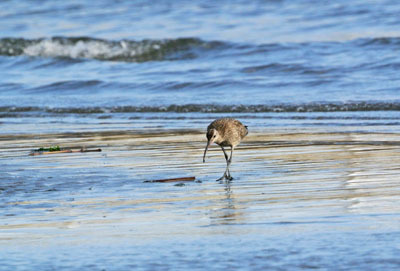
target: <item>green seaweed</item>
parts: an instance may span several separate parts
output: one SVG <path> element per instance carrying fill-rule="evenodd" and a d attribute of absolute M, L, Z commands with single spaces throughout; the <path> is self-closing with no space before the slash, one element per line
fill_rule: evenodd
<path fill-rule="evenodd" d="M 43 152 L 48 152 L 61 151 L 61 150 L 60 146 L 56 145 L 58 146 L 51 146 L 48 148 L 44 148 L 42 147 L 36 150 L 36 151 Z"/>

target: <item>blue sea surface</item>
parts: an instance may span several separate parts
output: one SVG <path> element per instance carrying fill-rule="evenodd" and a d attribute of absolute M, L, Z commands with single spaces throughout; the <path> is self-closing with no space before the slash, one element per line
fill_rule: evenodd
<path fill-rule="evenodd" d="M 400 64 L 399 48 L 400 44 L 397 15 L 400 8 L 396 1 L 304 1 L 224 1 L 216 3 L 206 1 L 190 3 L 185 1 L 163 2 L 65 1 L 44 1 L 37 5 L 30 1 L 7 1 L 0 4 L 3 11 L 0 17 L 0 107 L 3 127 L 30 111 L 39 112 L 41 118 L 58 112 L 60 119 L 66 111 L 80 119 L 80 113 L 120 111 L 135 113 L 139 110 L 145 118 L 147 112 L 197 112 L 200 118 L 206 112 L 313 112 L 327 111 L 333 112 L 393 111 L 384 116 L 398 122 L 400 106 L 398 68 Z"/>

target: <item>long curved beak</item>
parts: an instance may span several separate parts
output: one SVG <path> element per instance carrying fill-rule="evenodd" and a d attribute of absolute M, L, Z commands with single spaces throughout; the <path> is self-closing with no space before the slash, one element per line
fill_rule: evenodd
<path fill-rule="evenodd" d="M 209 147 L 212 143 L 212 141 L 210 140 L 208 140 L 204 153 L 203 158 L 203 162 L 204 164 L 205 160 L 206 153 Z"/>

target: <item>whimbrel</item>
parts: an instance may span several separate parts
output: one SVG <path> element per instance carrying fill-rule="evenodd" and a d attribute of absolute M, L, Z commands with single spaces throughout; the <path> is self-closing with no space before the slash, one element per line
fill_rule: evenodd
<path fill-rule="evenodd" d="M 224 175 L 216 181 L 225 179 L 230 180 L 234 179 L 230 176 L 229 167 L 232 161 L 232 155 L 234 149 L 248 133 L 247 126 L 244 126 L 240 121 L 230 118 L 222 118 L 213 121 L 208 127 L 206 136 L 208 141 L 204 152 L 203 159 L 204 164 L 206 153 L 210 145 L 214 142 L 220 146 L 224 154 L 227 164 L 227 166 Z M 231 153 L 229 159 L 224 147 L 231 147 Z"/>

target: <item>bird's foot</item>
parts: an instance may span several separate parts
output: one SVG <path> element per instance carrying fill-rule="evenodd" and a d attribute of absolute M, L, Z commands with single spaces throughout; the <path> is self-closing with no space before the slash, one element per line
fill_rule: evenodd
<path fill-rule="evenodd" d="M 219 181 L 220 182 L 225 180 L 230 181 L 234 180 L 233 179 L 233 177 L 229 175 L 225 174 L 220 178 L 215 181 Z"/>

